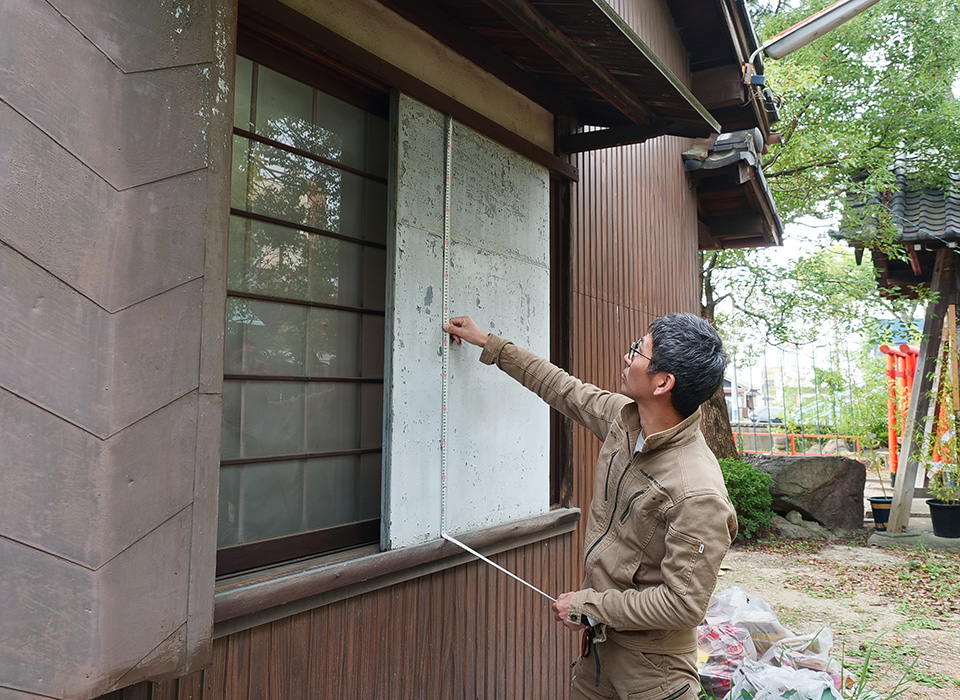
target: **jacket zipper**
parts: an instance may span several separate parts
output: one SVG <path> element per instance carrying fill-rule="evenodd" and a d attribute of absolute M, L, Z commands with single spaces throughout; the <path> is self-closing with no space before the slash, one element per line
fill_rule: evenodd
<path fill-rule="evenodd" d="M 631 496 L 626 505 L 620 517 L 620 523 L 624 522 L 628 515 L 633 502 L 639 497 L 643 495 L 646 491 L 646 489 L 637 492 Z"/>
<path fill-rule="evenodd" d="M 615 450 L 611 456 L 608 465 L 604 493 L 604 501 L 608 500 L 608 491 L 610 474 L 613 462 L 619 450 Z"/>
<path fill-rule="evenodd" d="M 594 550 L 610 531 L 616 517 L 616 511 L 615 506 L 611 510 L 610 519 L 606 528 L 602 535 L 597 539 L 586 553 L 584 557 L 584 565 L 588 561 L 589 557 Z M 624 479 L 632 463 L 632 459 L 622 472 L 618 482 L 615 498 L 615 505 L 618 500 L 621 487 Z M 609 467 L 608 469 L 608 479 L 609 477 Z M 612 457 L 611 464 L 612 466 Z"/>

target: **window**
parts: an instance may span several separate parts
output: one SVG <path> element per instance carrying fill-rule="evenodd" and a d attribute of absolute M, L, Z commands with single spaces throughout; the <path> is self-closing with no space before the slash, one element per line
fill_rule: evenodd
<path fill-rule="evenodd" d="M 367 99 L 358 87 L 355 99 L 339 77 L 335 82 L 335 96 L 240 55 L 237 60 L 226 323 L 217 571 L 222 574 L 380 541 L 387 204 L 388 127 L 385 99 Z"/>

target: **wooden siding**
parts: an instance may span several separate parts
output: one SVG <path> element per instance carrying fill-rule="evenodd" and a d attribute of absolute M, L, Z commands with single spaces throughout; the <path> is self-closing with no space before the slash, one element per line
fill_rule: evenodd
<path fill-rule="evenodd" d="M 566 697 L 571 662 L 578 652 L 579 637 L 553 620 L 548 601 L 483 562 L 473 562 L 215 640 L 213 665 L 209 669 L 152 688 L 152 699 L 215 700 L 318 698 L 462 699 L 513 700 Z M 572 550 L 574 535 L 568 534 L 497 555 L 493 560 L 552 595 L 575 588 L 580 579 L 579 552 Z"/>
<path fill-rule="evenodd" d="M 0 425 L 5 426 L 0 461 L 0 598 L 7 602 L 0 610 L 0 694 L 3 698 L 66 697 L 82 700 L 143 679 L 183 673 L 208 660 L 212 647 L 217 461 L 222 349 L 223 302 L 219 283 L 225 245 L 229 141 L 227 93 L 233 52 L 230 2 L 134 5 L 120 0 L 81 2 L 14 0 L 4 3 L 0 25 L 0 73 L 4 74 L 0 115 L 4 151 L 0 168 Z"/>

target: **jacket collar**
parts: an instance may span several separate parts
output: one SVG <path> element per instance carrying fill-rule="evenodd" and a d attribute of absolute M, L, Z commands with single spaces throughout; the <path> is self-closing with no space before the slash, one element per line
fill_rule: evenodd
<path fill-rule="evenodd" d="M 645 440 L 640 452 L 645 454 L 669 445 L 678 444 L 694 438 L 700 427 L 701 417 L 701 410 L 699 409 L 690 416 L 671 428 L 649 435 L 645 435 Z M 627 430 L 628 439 L 631 445 L 635 444 L 642 428 L 636 403 L 632 401 L 621 408 L 621 419 Z"/>

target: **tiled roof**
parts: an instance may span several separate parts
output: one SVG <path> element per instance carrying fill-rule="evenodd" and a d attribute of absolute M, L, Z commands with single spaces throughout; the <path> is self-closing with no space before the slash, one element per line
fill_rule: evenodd
<path fill-rule="evenodd" d="M 897 176 L 898 186 L 894 192 L 891 208 L 894 218 L 894 222 L 904 241 L 916 241 L 932 239 L 955 240 L 960 239 L 960 174 L 951 175 L 953 185 L 948 192 L 941 189 L 924 189 L 912 186 L 907 177 L 902 173 Z"/>

